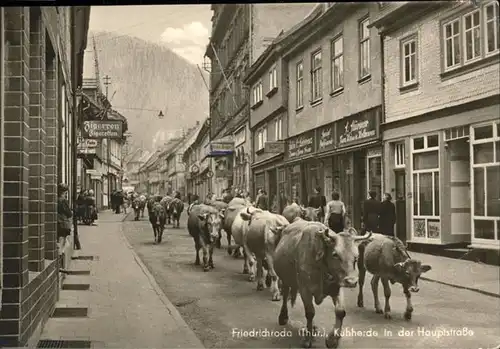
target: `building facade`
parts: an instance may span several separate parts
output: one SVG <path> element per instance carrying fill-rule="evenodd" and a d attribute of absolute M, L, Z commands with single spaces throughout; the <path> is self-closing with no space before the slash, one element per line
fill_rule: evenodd
<path fill-rule="evenodd" d="M 250 93 L 243 83 L 244 78 L 247 74 L 250 66 L 265 49 L 268 41 L 273 39 L 282 29 L 286 30 L 299 21 L 313 8 L 315 4 L 215 4 L 211 6 L 213 11 L 211 36 L 205 55 L 211 60 L 210 89 L 210 157 L 212 157 L 212 168 L 214 172 L 212 188 L 215 193 L 219 194 L 225 189 L 236 185 L 247 190 L 252 187 L 251 183 L 243 183 L 250 178 L 249 156 L 241 156 L 241 153 L 248 154 L 251 147 L 251 137 L 246 137 L 249 132 L 248 123 L 250 111 Z M 245 143 L 239 145 L 239 153 L 235 151 L 234 138 L 236 134 L 242 139 L 242 128 L 245 128 Z"/>
<path fill-rule="evenodd" d="M 211 169 L 211 159 L 209 156 L 209 145 L 210 119 L 207 119 L 200 124 L 200 128 L 195 137 L 193 137 L 191 142 L 188 142 L 183 155 L 183 159 L 185 166 L 185 177 L 187 193 L 198 195 L 202 199 L 206 198 L 207 195 L 212 192 L 212 182 L 213 172 Z"/>
<path fill-rule="evenodd" d="M 137 148 L 128 156 L 124 160 L 124 168 L 125 174 L 123 178 L 123 186 L 134 187 L 134 190 L 139 190 L 140 179 L 139 174 L 139 170 L 146 161 L 150 155 L 149 151 L 139 148 Z"/>
<path fill-rule="evenodd" d="M 338 192 L 346 205 L 347 213 L 356 228 L 361 227 L 362 205 L 370 189 L 375 189 L 380 200 L 382 191 L 382 152 L 380 133 L 382 95 L 381 82 L 381 57 L 380 40 L 376 29 L 370 27 L 370 20 L 379 12 L 376 3 L 329 3 L 319 5 L 320 14 L 308 24 L 306 29 L 283 47 L 282 58 L 287 64 L 287 73 L 289 78 L 288 105 L 288 135 L 286 151 L 284 180 L 288 197 L 307 205 L 314 188 L 319 186 L 329 200 L 333 191 Z"/>
<path fill-rule="evenodd" d="M 59 276 L 59 252 L 57 246 L 57 186 L 60 181 L 69 184 L 71 197 L 76 185 L 72 170 L 74 162 L 77 116 L 76 92 L 82 83 L 83 53 L 85 49 L 91 7 L 82 6 L 70 7 L 32 7 L 1 7 L 0 12 L 0 67 L 1 71 L 0 96 L 0 144 L 2 183 L 0 198 L 2 214 L 0 218 L 0 259 L 2 266 L 0 270 L 0 343 L 5 347 L 37 346 L 35 340 L 43 325 L 54 309 L 58 298 Z"/>
<path fill-rule="evenodd" d="M 397 227 L 399 237 L 414 243 L 441 245 L 460 243 L 469 243 L 474 247 L 500 249 L 500 196 L 498 188 L 500 181 L 500 116 L 499 93 L 500 89 L 499 58 L 499 10 L 497 2 L 481 1 L 475 3 L 452 3 L 409 5 L 388 4 L 375 24 L 383 35 L 385 83 L 385 126 L 383 130 L 385 166 L 385 186 L 397 197 L 399 214 L 404 218 Z M 405 17 L 404 23 L 394 19 L 404 12 L 413 14 Z"/>

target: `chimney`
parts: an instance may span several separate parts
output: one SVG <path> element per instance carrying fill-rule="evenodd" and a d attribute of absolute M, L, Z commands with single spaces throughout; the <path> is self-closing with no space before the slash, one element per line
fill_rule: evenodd
<path fill-rule="evenodd" d="M 196 121 L 196 126 L 199 126 L 200 125 L 200 121 L 198 121 L 200 120 Z"/>

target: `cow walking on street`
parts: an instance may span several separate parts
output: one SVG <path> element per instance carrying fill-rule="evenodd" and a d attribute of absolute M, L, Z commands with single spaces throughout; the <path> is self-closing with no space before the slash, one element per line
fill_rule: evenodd
<path fill-rule="evenodd" d="M 180 218 L 182 213 L 184 209 L 184 204 L 181 199 L 175 198 L 170 202 L 169 207 L 169 217 L 170 217 L 172 221 L 173 227 L 180 228 Z"/>
<path fill-rule="evenodd" d="M 334 233 L 323 224 L 318 222 L 308 222 L 298 217 L 294 222 L 286 227 L 283 232 L 274 254 L 274 262 L 277 274 L 282 283 L 282 305 L 278 320 L 280 326 L 288 323 L 288 298 L 294 306 L 298 292 L 303 302 L 307 324 L 304 340 L 304 347 L 310 348 L 315 334 L 313 327 L 313 319 L 315 315 L 315 308 L 313 302 L 320 306 L 325 297 L 330 296 L 334 302 L 336 320 L 333 329 L 328 335 L 325 342 L 328 348 L 337 348 L 339 341 L 343 320 L 346 314 L 343 302 L 342 286 L 352 288 L 357 285 L 358 277 L 355 266 L 358 255 L 358 243 L 369 238 L 371 233 L 364 236 L 356 236 L 349 232 Z"/>
<path fill-rule="evenodd" d="M 173 199 L 174 198 L 168 195 L 164 197 L 160 201 L 164 208 L 166 213 L 166 218 L 167 224 L 171 224 L 170 208 L 170 204 Z"/>
<path fill-rule="evenodd" d="M 149 213 L 149 219 L 153 229 L 154 235 L 154 239 L 155 243 L 161 243 L 162 237 L 166 222 L 166 213 L 164 207 L 158 201 L 152 204 L 151 210 Z"/>
<path fill-rule="evenodd" d="M 228 204 L 223 201 L 217 200 L 213 201 L 210 201 L 209 205 L 215 208 L 220 212 L 225 215 L 225 212 L 228 206 Z M 218 237 L 215 243 L 215 247 L 220 248 L 221 248 L 222 236 L 222 232 L 224 224 L 225 223 L 223 223 L 220 228 Z M 230 231 L 228 236 L 227 234 L 228 242 L 228 249 L 230 245 L 230 238 L 231 240 Z M 226 231 L 226 235 L 228 232 L 224 229 Z"/>
<path fill-rule="evenodd" d="M 132 203 L 132 207 L 135 215 L 134 220 L 137 221 L 139 220 L 141 216 L 143 217 L 144 215 L 144 211 L 146 204 L 145 196 L 144 199 L 141 199 L 141 197 L 137 197 L 133 199 Z"/>
<path fill-rule="evenodd" d="M 255 273 L 255 267 L 256 265 L 257 283 L 257 291 L 264 290 L 264 268 L 267 268 L 266 282 L 266 286 L 270 287 L 273 302 L 281 300 L 278 284 L 278 278 L 274 266 L 274 252 L 277 244 L 280 239 L 282 231 L 289 223 L 283 216 L 259 209 L 255 209 L 245 208 L 235 220 L 233 224 L 233 230 L 235 241 L 238 240 L 244 247 L 244 251 L 245 259 L 249 260 L 249 265 L 251 269 L 250 276 L 250 281 Z M 241 217 L 243 221 L 239 228 L 235 226 Z M 238 236 L 241 230 L 242 236 Z"/>
<path fill-rule="evenodd" d="M 200 265 L 199 251 L 202 249 L 203 257 L 203 270 L 206 272 L 213 268 L 214 268 L 213 257 L 213 249 L 221 224 L 221 218 L 223 218 L 223 214 L 213 207 L 205 204 L 192 206 L 188 219 L 188 230 L 194 241 L 196 254 L 195 265 Z"/>
<path fill-rule="evenodd" d="M 404 318 L 409 321 L 412 317 L 413 307 L 411 301 L 411 292 L 415 293 L 419 291 L 418 282 L 421 274 L 431 270 L 431 266 L 422 264 L 421 261 L 410 258 L 409 254 L 401 241 L 394 237 L 390 237 L 380 234 L 373 234 L 371 241 L 359 246 L 359 251 L 360 257 L 358 261 L 359 275 L 359 282 L 358 307 L 364 307 L 363 296 L 363 288 L 366 272 L 367 271 L 373 275 L 371 282 L 371 286 L 374 298 L 375 311 L 380 314 L 384 313 L 384 318 L 391 319 L 391 309 L 389 301 L 391 296 L 391 288 L 389 282 L 402 284 L 407 303 Z M 379 280 L 381 281 L 384 289 L 385 303 L 384 311 L 381 310 L 378 294 L 378 288 Z"/>

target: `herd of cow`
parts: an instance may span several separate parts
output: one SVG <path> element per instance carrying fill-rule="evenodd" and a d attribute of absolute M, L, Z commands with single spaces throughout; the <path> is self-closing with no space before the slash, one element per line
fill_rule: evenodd
<path fill-rule="evenodd" d="M 343 320 L 346 314 L 342 288 L 355 288 L 359 283 L 358 306 L 363 307 L 363 287 L 366 271 L 372 274 L 371 286 L 375 301 L 375 311 L 390 319 L 391 315 L 390 303 L 391 289 L 389 283 L 401 283 L 407 302 L 404 318 L 410 321 L 413 310 L 410 293 L 419 291 L 418 281 L 421 274 L 427 272 L 431 267 L 411 258 L 403 244 L 398 239 L 371 232 L 359 236 L 354 228 L 348 224 L 343 232 L 334 232 L 317 220 L 318 210 L 293 204 L 286 207 L 281 215 L 258 209 L 243 199 L 235 198 L 228 204 L 218 201 L 207 204 L 192 205 L 188 210 L 187 229 L 194 240 L 196 255 L 195 264 L 200 265 L 200 249 L 203 253 L 202 260 L 203 270 L 208 271 L 214 267 L 213 256 L 214 247 L 220 244 L 222 229 L 227 233 L 228 252 L 243 250 L 244 263 L 243 274 L 249 274 L 249 281 L 257 280 L 257 291 L 263 290 L 265 285 L 270 288 L 273 301 L 283 301 L 277 322 L 284 326 L 288 321 L 288 300 L 294 305 L 298 294 L 300 294 L 304 307 L 307 324 L 304 347 L 311 348 L 315 329 L 312 324 L 315 313 L 314 303 L 319 306 L 328 295 L 333 299 L 336 321 L 325 342 L 327 348 L 337 348 L 340 339 Z M 147 203 L 150 221 L 154 229 L 155 242 L 160 243 L 165 224 L 168 218 L 178 219 L 183 209 L 182 201 L 167 197 L 150 199 Z M 378 296 L 379 280 L 384 288 L 385 306 L 382 312 Z M 235 245 L 230 245 L 233 238 Z"/>

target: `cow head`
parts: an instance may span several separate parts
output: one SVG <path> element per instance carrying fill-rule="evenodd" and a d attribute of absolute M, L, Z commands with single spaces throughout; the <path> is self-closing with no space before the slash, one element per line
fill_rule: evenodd
<path fill-rule="evenodd" d="M 204 213 L 198 215 L 201 230 L 209 240 L 210 243 L 218 238 L 218 234 L 221 227 L 221 219 L 220 214 L 210 213 Z"/>
<path fill-rule="evenodd" d="M 362 236 L 357 236 L 355 230 L 335 233 L 324 226 L 317 232 L 316 241 L 316 259 L 319 263 L 322 259 L 326 265 L 329 274 L 343 287 L 351 288 L 356 287 L 358 280 L 358 274 L 356 270 L 356 265 L 359 254 L 358 248 L 358 244 L 370 238 L 373 233 L 370 232 Z"/>
<path fill-rule="evenodd" d="M 302 218 L 307 221 L 319 221 L 318 217 L 320 212 L 320 210 L 318 207 L 317 209 L 312 207 L 304 207 L 300 206 L 301 212 L 301 218 Z"/>
<path fill-rule="evenodd" d="M 403 286 L 407 287 L 412 292 L 419 292 L 418 281 L 421 275 L 421 274 L 431 270 L 431 265 L 422 265 L 421 261 L 409 258 L 403 262 L 397 263 L 394 266 L 396 273 L 396 278 Z"/>
<path fill-rule="evenodd" d="M 153 207 L 152 206 L 152 211 L 156 221 L 156 224 L 160 225 L 160 220 L 164 215 L 164 211 L 163 206 L 159 203 L 155 203 Z"/>

